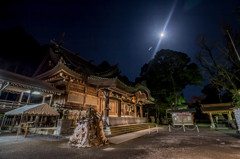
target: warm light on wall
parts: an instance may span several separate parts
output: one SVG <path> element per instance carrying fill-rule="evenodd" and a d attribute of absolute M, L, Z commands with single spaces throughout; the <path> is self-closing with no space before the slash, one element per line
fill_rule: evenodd
<path fill-rule="evenodd" d="M 32 94 L 36 95 L 40 95 L 41 93 L 37 91 L 33 91 Z M 25 93 L 30 93 L 30 90 L 26 90 L 28 91 L 25 91 Z"/>
<path fill-rule="evenodd" d="M 132 102 L 136 103 L 134 102 L 136 102 L 136 97 L 132 97 Z"/>

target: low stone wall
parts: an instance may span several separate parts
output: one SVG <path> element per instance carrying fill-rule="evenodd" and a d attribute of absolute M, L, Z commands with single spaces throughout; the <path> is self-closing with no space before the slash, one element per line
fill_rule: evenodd
<path fill-rule="evenodd" d="M 37 128 L 31 128 L 30 127 L 29 132 L 42 135 L 53 135 L 54 133 L 57 129 L 57 127 L 47 127 L 49 128 L 45 127 L 41 127 Z"/>
<path fill-rule="evenodd" d="M 238 132 L 240 133 L 240 107 L 235 107 L 234 110 L 235 117 L 238 128 Z"/>
<path fill-rule="evenodd" d="M 133 124 L 147 123 L 147 118 L 131 117 L 109 117 L 109 122 L 110 126 L 122 125 Z"/>

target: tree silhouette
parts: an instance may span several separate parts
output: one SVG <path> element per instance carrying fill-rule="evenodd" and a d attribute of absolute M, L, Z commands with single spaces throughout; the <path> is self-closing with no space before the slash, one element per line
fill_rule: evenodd
<path fill-rule="evenodd" d="M 156 100 L 158 105 L 165 105 L 166 110 L 166 104 L 172 108 L 176 107 L 178 105 L 179 101 L 183 99 L 183 95 L 182 91 L 188 85 L 200 85 L 203 79 L 200 73 L 200 69 L 198 67 L 195 63 L 191 63 L 191 59 L 184 53 L 171 50 L 160 50 L 150 62 L 144 65 L 141 69 L 140 77 L 136 79 L 136 82 L 142 81 L 146 81 L 148 87 L 151 91 L 152 95 Z M 157 109 L 160 110 L 161 108 Z"/>

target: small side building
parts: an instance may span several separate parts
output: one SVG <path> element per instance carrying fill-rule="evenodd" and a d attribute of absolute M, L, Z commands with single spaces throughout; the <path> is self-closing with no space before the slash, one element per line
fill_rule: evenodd
<path fill-rule="evenodd" d="M 233 124 L 233 115 L 232 117 L 233 109 L 233 103 L 217 103 L 215 104 L 203 104 L 201 105 L 201 109 L 204 114 L 208 114 L 211 122 L 211 128 L 219 128 L 217 129 L 223 128 L 227 128 L 229 124 L 230 125 Z"/>
<path fill-rule="evenodd" d="M 194 117 L 193 113 L 197 111 L 193 108 L 189 109 L 185 109 L 175 110 L 169 110 L 168 113 L 170 113 L 172 117 L 172 125 L 174 126 L 181 125 L 179 126 L 186 125 L 194 125 Z"/>

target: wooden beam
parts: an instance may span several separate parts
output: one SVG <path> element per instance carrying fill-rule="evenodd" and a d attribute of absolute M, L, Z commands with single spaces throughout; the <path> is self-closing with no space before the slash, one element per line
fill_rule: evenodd
<path fill-rule="evenodd" d="M 32 92 L 32 90 L 30 90 L 30 92 L 28 96 L 27 103 L 28 105 L 30 103 Z"/>
<path fill-rule="evenodd" d="M 134 105 L 134 117 L 137 117 L 137 105 Z"/>
<path fill-rule="evenodd" d="M 143 115 L 143 106 L 141 104 L 140 109 L 140 116 L 142 119 Z"/>
<path fill-rule="evenodd" d="M 13 127 L 14 129 L 16 119 L 16 115 L 15 114 L 11 124 L 11 128 L 10 130 L 12 133 Z"/>
<path fill-rule="evenodd" d="M 213 120 L 212 113 L 209 113 L 211 124 L 212 128 L 215 128 L 215 125 Z"/>
<path fill-rule="evenodd" d="M 23 99 L 24 92 L 20 92 L 22 93 L 20 94 L 18 102 L 21 103 L 22 101 L 22 97 Z"/>

